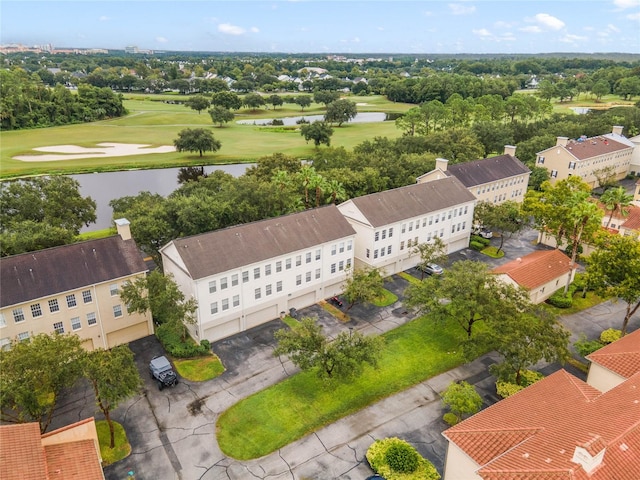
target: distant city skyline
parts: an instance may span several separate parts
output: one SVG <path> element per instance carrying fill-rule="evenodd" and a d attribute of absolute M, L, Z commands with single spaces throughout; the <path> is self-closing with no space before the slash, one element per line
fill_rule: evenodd
<path fill-rule="evenodd" d="M 135 46 L 142 50 L 226 52 L 420 54 L 486 53 L 523 54 L 572 52 L 581 53 L 609 52 L 640 53 L 640 0 L 582 0 L 532 1 L 482 0 L 432 1 L 373 0 L 366 1 L 314 0 L 195 1 L 151 0 L 17 1 L 3 0 L 0 6 L 0 44 L 49 45 L 58 48 L 98 48 L 124 50 L 128 46 Z"/>

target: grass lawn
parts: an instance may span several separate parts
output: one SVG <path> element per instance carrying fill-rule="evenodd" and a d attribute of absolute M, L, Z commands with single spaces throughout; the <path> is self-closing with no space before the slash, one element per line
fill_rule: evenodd
<path fill-rule="evenodd" d="M 417 284 L 418 286 L 423 281 L 405 272 L 400 272 L 396 274 L 404 279 L 413 284 Z"/>
<path fill-rule="evenodd" d="M 93 240 L 108 237 L 116 234 L 117 230 L 114 226 L 109 228 L 81 233 L 76 237 L 76 241 L 82 241 Z"/>
<path fill-rule="evenodd" d="M 225 369 L 221 361 L 217 356 L 212 354 L 196 358 L 188 359 L 175 359 L 174 364 L 179 375 L 184 378 L 191 381 L 204 381 L 212 379 L 223 373 Z"/>
<path fill-rule="evenodd" d="M 218 444 L 223 452 L 231 457 L 243 460 L 261 457 L 333 422 L 379 400 L 464 363 L 459 345 L 465 337 L 464 331 L 454 324 L 436 324 L 425 315 L 384 334 L 386 344 L 377 369 L 367 367 L 360 377 L 344 382 L 328 383 L 318 378 L 314 371 L 301 372 L 280 383 L 259 392 L 237 403 L 220 416 L 217 423 Z"/>
<path fill-rule="evenodd" d="M 544 307 L 558 315 L 569 315 L 590 308 L 603 302 L 608 299 L 600 297 L 590 290 L 587 294 L 586 298 L 582 298 L 582 292 L 576 292 L 573 297 L 571 307 L 562 309 L 553 306 L 547 303 L 543 303 Z"/>
<path fill-rule="evenodd" d="M 482 250 L 481 249 L 481 253 L 490 257 L 495 258 L 501 258 L 505 256 L 504 250 L 500 250 L 500 252 L 498 252 L 498 248 L 493 246 L 489 246 Z"/>
<path fill-rule="evenodd" d="M 397 301 L 398 297 L 390 291 L 383 289 L 382 295 L 374 300 L 372 303 L 377 307 L 385 307 L 391 305 Z"/>
<path fill-rule="evenodd" d="M 110 433 L 108 423 L 104 420 L 96 421 L 96 428 L 100 447 L 100 451 L 103 461 L 103 466 L 106 466 L 116 462 L 128 456 L 131 451 L 131 447 L 127 439 L 123 426 L 117 422 L 112 421 L 114 427 L 115 439 L 115 446 L 112 450 L 110 447 Z"/>
<path fill-rule="evenodd" d="M 350 319 L 349 315 L 345 313 L 341 310 L 335 306 L 327 302 L 321 303 L 321 307 L 328 312 L 335 318 L 339 320 L 340 322 L 345 323 L 351 320 Z"/>

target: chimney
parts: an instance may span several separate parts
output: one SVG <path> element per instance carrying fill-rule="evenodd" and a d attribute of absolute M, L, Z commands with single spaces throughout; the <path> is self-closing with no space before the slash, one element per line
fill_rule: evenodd
<path fill-rule="evenodd" d="M 590 474 L 595 468 L 601 464 L 606 451 L 606 445 L 603 439 L 598 435 L 592 435 L 592 438 L 588 441 L 582 444 L 576 446 L 573 457 L 571 461 L 582 466 L 586 473 Z"/>
<path fill-rule="evenodd" d="M 435 165 L 436 169 L 439 169 L 446 173 L 447 170 L 448 160 L 443 158 L 436 158 L 436 163 Z"/>
<path fill-rule="evenodd" d="M 122 240 L 128 240 L 132 238 L 130 230 L 130 222 L 124 218 L 116 219 L 115 222 L 117 229 L 117 233 L 121 236 Z"/>
<path fill-rule="evenodd" d="M 504 150 L 504 154 L 507 155 L 515 156 L 516 146 L 509 145 L 505 145 Z"/>
<path fill-rule="evenodd" d="M 622 136 L 623 128 L 625 127 L 621 126 L 613 126 L 612 131 L 613 134 Z"/>
<path fill-rule="evenodd" d="M 568 141 L 568 137 L 557 137 L 557 141 L 556 146 L 561 146 L 565 147 L 567 145 Z"/>

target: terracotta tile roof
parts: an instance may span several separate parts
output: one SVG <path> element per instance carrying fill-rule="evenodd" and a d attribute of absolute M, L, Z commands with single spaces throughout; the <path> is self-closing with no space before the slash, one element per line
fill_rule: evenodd
<path fill-rule="evenodd" d="M 620 339 L 598 350 L 587 356 L 587 359 L 604 367 L 616 373 L 625 378 L 628 378 L 640 371 L 640 329 L 626 335 Z"/>
<path fill-rule="evenodd" d="M 457 178 L 468 188 L 493 182 L 530 172 L 530 169 L 523 164 L 518 158 L 508 154 L 447 166 L 447 172 Z"/>
<path fill-rule="evenodd" d="M 569 140 L 566 146 L 554 146 L 537 153 L 541 154 L 559 149 L 563 149 L 573 156 L 578 160 L 586 160 L 595 157 L 627 149 L 634 148 L 625 143 L 626 138 L 619 136 L 614 136 L 609 134 L 588 138 L 581 140 Z"/>
<path fill-rule="evenodd" d="M 528 289 L 533 289 L 543 285 L 565 274 L 569 271 L 570 258 L 558 249 L 552 250 L 542 250 L 534 252 L 523 257 L 509 262 L 493 269 L 491 273 L 502 274 L 506 274 L 511 278 L 519 285 Z M 577 269 L 577 264 L 572 267 Z"/>
<path fill-rule="evenodd" d="M 424 183 L 420 183 L 354 198 L 350 200 L 366 218 L 371 226 L 375 228 L 396 223 L 405 220 L 462 204 L 475 201 L 475 196 L 469 192 L 456 177 L 447 177 Z"/>
<path fill-rule="evenodd" d="M 487 480 L 532 480 L 555 479 L 580 480 L 636 480 L 640 478 L 640 372 L 603 394 L 565 371 L 561 370 L 516 394 L 486 409 L 444 432 L 444 436 L 457 445 L 479 465 L 478 475 Z M 602 463 L 588 474 L 581 465 L 572 461 L 577 446 L 582 447 L 593 454 L 605 450 Z M 496 441 L 496 437 L 507 440 Z"/>
<path fill-rule="evenodd" d="M 293 252 L 306 249 L 355 234 L 355 230 L 342 215 L 334 204 L 301 212 L 214 231 L 194 236 L 176 239 L 173 242 L 192 279 L 198 279 Z"/>
<path fill-rule="evenodd" d="M 630 230 L 640 230 L 640 207 L 635 206 L 631 205 L 625 208 L 628 213 L 626 220 L 622 225 L 622 229 L 623 228 Z"/>
<path fill-rule="evenodd" d="M 146 272 L 147 268 L 137 247 L 133 240 L 124 240 L 118 235 L 110 237 L 41 250 L 2 258 L 0 262 L 0 306 L 4 307 L 104 282 L 142 272 Z"/>
<path fill-rule="evenodd" d="M 22 424 L 0 426 L 0 480 L 48 480 L 44 449 L 41 442 L 39 423 L 26 423 Z"/>
<path fill-rule="evenodd" d="M 96 455 L 95 445 L 93 441 L 88 439 L 79 441 L 50 445 L 45 446 L 46 459 L 50 480 L 104 480 L 104 476 L 103 471 Z"/>

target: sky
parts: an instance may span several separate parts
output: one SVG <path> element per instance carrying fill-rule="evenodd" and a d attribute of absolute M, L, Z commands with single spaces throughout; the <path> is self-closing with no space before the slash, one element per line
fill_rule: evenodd
<path fill-rule="evenodd" d="M 640 0 L 479 0 L 427 1 L 379 0 L 357 1 L 331 0 L 249 0 L 206 1 L 146 0 L 20 1 L 0 0 L 0 44 L 20 43 L 27 46 L 49 44 L 59 48 L 101 48 L 122 50 L 127 46 L 136 46 L 141 49 L 174 51 L 313 53 L 406 53 L 415 54 L 444 53 L 497 53 L 606 52 L 640 53 Z"/>

